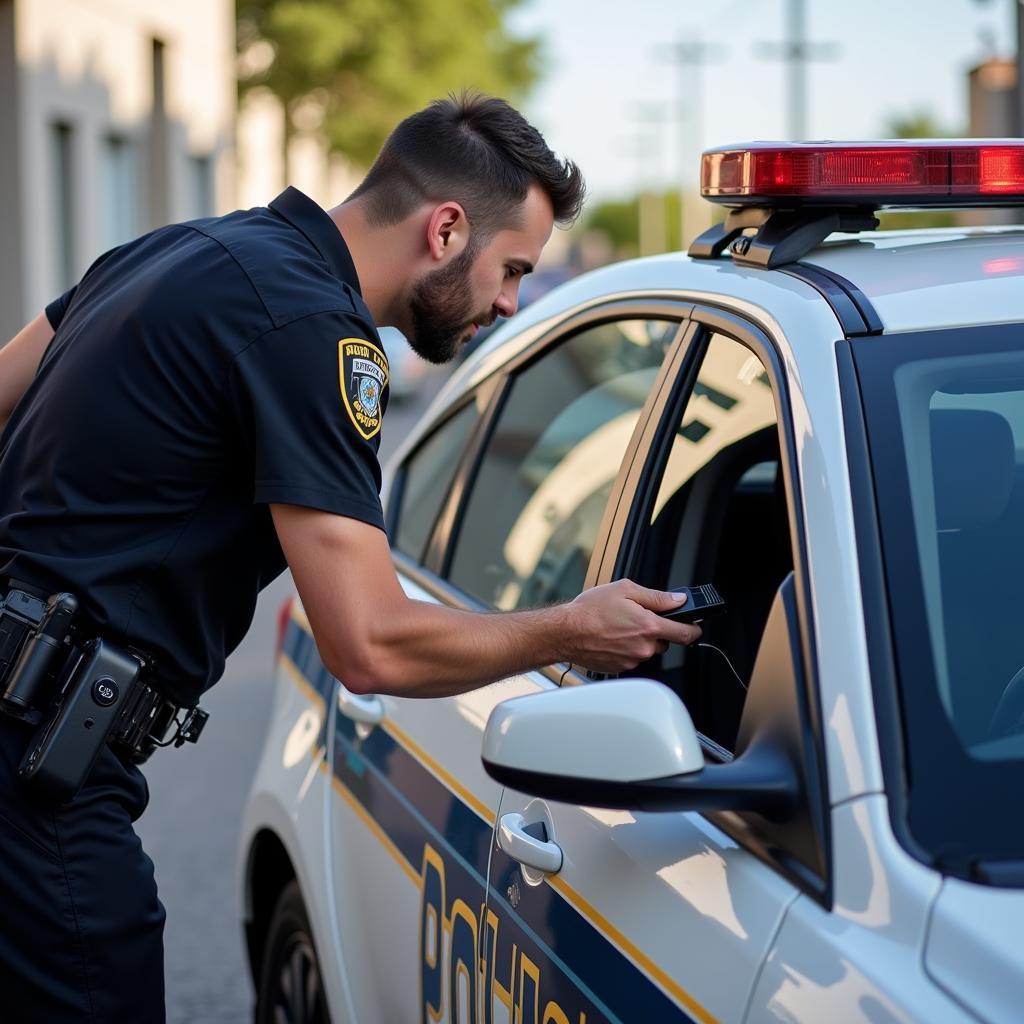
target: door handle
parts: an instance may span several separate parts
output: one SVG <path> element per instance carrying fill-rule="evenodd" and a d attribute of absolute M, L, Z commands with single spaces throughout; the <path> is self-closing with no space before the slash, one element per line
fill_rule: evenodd
<path fill-rule="evenodd" d="M 357 722 L 369 725 L 377 725 L 384 719 L 384 705 L 379 697 L 374 695 L 363 696 L 353 693 L 339 683 L 337 694 L 338 710 L 347 717 Z"/>
<path fill-rule="evenodd" d="M 555 843 L 547 840 L 547 833 L 543 821 L 529 824 L 521 813 L 511 812 L 500 817 L 497 839 L 497 846 L 511 858 L 521 864 L 547 874 L 554 874 L 560 871 L 563 861 L 562 849 Z"/>

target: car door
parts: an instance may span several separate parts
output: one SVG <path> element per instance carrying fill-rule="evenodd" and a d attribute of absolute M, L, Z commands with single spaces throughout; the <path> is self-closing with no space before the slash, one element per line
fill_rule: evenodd
<path fill-rule="evenodd" d="M 400 581 L 411 598 L 470 608 L 511 610 L 576 595 L 590 569 L 609 498 L 684 313 L 674 308 L 657 313 L 618 308 L 587 314 L 544 338 L 507 370 L 453 407 L 404 461 L 396 480 L 389 516 Z M 330 836 L 338 946 L 359 1022 L 478 1021 L 482 993 L 476 955 L 494 820 L 501 790 L 484 772 L 480 760 L 482 734 L 492 707 L 507 697 L 553 683 L 536 672 L 453 698 L 424 700 L 354 696 L 340 682 L 334 707 Z"/>
<path fill-rule="evenodd" d="M 770 850 L 739 816 L 615 811 L 539 800 L 510 789 L 503 792 L 496 822 L 499 842 L 491 858 L 484 923 L 484 1021 L 548 1022 L 742 1020 L 758 974 L 788 905 L 798 896 L 797 875 L 772 864 Z M 731 331 L 694 324 L 676 355 L 675 378 L 645 432 L 609 526 L 609 539 L 596 582 L 626 575 L 652 587 L 713 583 L 726 598 L 728 615 L 706 623 L 703 646 L 687 649 L 675 646 L 629 674 L 661 680 L 685 700 L 709 761 L 728 762 L 735 751 L 745 693 L 770 608 L 782 583 L 794 572 L 792 490 L 787 477 L 785 390 L 765 337 L 718 316 Z M 797 845 L 802 883 L 824 885 L 824 858 L 813 837 Z M 552 874 L 529 867 L 538 842 L 546 844 L 562 865 Z M 565 683 L 602 685 L 571 672 Z M 508 855 L 502 848 L 527 850 L 527 858 Z"/>

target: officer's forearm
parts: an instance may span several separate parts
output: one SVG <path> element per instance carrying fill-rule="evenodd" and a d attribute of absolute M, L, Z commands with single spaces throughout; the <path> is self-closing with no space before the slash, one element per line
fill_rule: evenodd
<path fill-rule="evenodd" d="M 366 664 L 345 656 L 338 674 L 348 687 L 358 692 L 384 693 L 400 696 L 433 697 L 453 695 L 514 674 L 572 658 L 576 643 L 574 612 L 570 605 L 508 613 L 477 613 L 407 599 L 379 619 L 369 632 Z"/>
<path fill-rule="evenodd" d="M 399 583 L 384 532 L 359 521 L 312 509 L 273 504 L 273 521 L 296 583 L 322 659 L 329 670 L 355 692 L 424 697 L 452 695 L 522 671 L 564 661 L 613 675 L 634 667 L 670 642 L 691 643 L 701 634 L 699 628 L 656 615 L 678 606 L 678 598 L 623 580 L 589 590 L 568 604 L 523 612 L 477 614 L 408 598 Z"/>
<path fill-rule="evenodd" d="M 431 697 L 451 695 L 528 670 L 562 662 L 605 673 L 617 674 L 635 667 L 672 643 L 691 644 L 702 635 L 698 626 L 670 620 L 657 613 L 678 608 L 680 597 L 640 586 L 626 579 L 587 590 L 570 603 L 536 610 L 507 613 L 475 613 L 408 599 L 401 593 L 362 617 L 362 641 L 341 652 L 335 674 L 353 690 L 402 696 Z"/>

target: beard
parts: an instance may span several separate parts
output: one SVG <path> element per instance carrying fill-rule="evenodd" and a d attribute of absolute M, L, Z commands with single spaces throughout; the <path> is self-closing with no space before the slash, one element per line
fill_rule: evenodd
<path fill-rule="evenodd" d="M 434 364 L 444 364 L 453 360 L 470 336 L 470 328 L 474 322 L 481 325 L 493 319 L 489 313 L 474 317 L 470 275 L 479 247 L 470 243 L 465 250 L 452 260 L 447 267 L 428 273 L 413 285 L 410 301 L 410 309 L 413 331 L 407 342 L 419 356 Z"/>

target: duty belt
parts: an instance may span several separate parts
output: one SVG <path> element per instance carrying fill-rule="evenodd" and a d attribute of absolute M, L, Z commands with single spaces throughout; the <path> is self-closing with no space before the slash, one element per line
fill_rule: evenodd
<path fill-rule="evenodd" d="M 202 708 L 182 705 L 161 693 L 151 682 L 153 660 L 145 652 L 95 636 L 77 614 L 78 600 L 65 591 L 46 598 L 37 590 L 13 580 L 0 602 L 0 711 L 39 727 L 19 768 L 19 777 L 56 800 L 70 800 L 81 786 L 105 742 L 123 758 L 140 765 L 158 748 L 197 741 L 209 716 Z"/>

